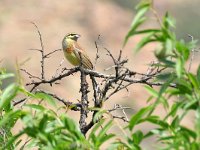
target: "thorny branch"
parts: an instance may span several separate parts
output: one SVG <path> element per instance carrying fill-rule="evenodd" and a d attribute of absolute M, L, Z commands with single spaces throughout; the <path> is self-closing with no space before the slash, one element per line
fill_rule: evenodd
<path fill-rule="evenodd" d="M 57 52 L 62 49 L 56 49 L 49 53 L 45 54 L 44 47 L 41 34 L 37 26 L 33 23 L 36 28 L 39 36 L 40 41 L 41 49 L 30 49 L 33 50 L 40 51 L 42 60 L 40 64 L 41 70 L 41 77 L 36 75 L 32 75 L 30 72 L 25 69 L 20 70 L 27 75 L 31 81 L 25 84 L 30 88 L 29 92 L 35 93 L 40 92 L 45 93 L 51 96 L 56 100 L 60 102 L 65 106 L 71 110 L 80 112 L 80 117 L 79 122 L 81 131 L 85 135 L 93 126 L 96 122 L 93 121 L 94 117 L 98 111 L 98 110 L 102 108 L 104 103 L 121 90 L 126 89 L 128 92 L 128 86 L 139 83 L 140 84 L 145 84 L 151 86 L 160 86 L 165 84 L 161 82 L 157 82 L 153 81 L 158 74 L 162 73 L 165 68 L 158 68 L 154 61 L 148 69 L 146 73 L 140 73 L 129 69 L 124 66 L 129 60 L 122 57 L 122 50 L 120 50 L 117 58 L 115 58 L 111 51 L 106 48 L 103 49 L 106 50 L 107 54 L 113 62 L 112 66 L 105 70 L 114 70 L 112 74 L 108 74 L 99 72 L 95 70 L 88 70 L 83 68 L 82 66 L 78 66 L 70 69 L 62 68 L 62 70 L 56 69 L 56 75 L 52 75 L 50 79 L 47 79 L 45 68 L 46 70 L 45 60 L 52 56 Z M 82 95 L 80 103 L 73 103 L 58 96 L 57 95 L 44 90 L 40 89 L 42 85 L 48 84 L 51 86 L 58 83 L 61 80 L 65 78 L 74 74 L 75 73 L 80 73 L 80 81 L 81 79 L 80 91 Z M 123 116 L 117 116 L 112 114 L 113 118 L 121 119 L 126 122 L 130 121 L 129 120 L 126 114 L 125 109 L 132 109 L 128 107 L 119 106 L 121 105 L 116 104 L 114 108 L 110 110 L 106 110 L 110 113 L 119 110 L 123 112 Z M 89 84 L 86 80 L 86 75 L 89 75 L 92 82 L 93 94 L 93 104 L 90 104 L 91 107 L 97 109 L 88 109 L 89 105 L 88 94 L 89 93 L 88 88 Z M 95 62 L 95 65 L 100 56 L 98 52 L 99 52 L 98 46 L 95 41 L 95 44 L 97 51 Z M 12 103 L 14 106 L 18 105 L 26 100 L 26 98 L 20 100 Z M 90 112 L 92 112 L 92 119 L 88 122 L 86 120 Z M 176 84 L 171 84 L 170 87 L 176 87 Z M 62 61 L 59 66 L 61 68 Z M 100 35 L 97 39 L 99 40 Z"/>
<path fill-rule="evenodd" d="M 44 81 L 45 78 L 44 73 L 44 59 L 45 61 L 44 56 L 44 47 L 41 33 L 39 30 L 39 29 L 35 23 L 33 22 L 31 22 L 35 27 L 38 33 L 40 41 L 41 49 L 35 49 L 38 50 L 40 53 L 41 51 L 41 62 L 40 60 L 41 64 L 41 77 Z"/>
<path fill-rule="evenodd" d="M 37 92 L 42 93 L 43 93 L 47 94 L 51 96 L 57 100 L 65 105 L 66 107 L 71 109 L 72 110 L 76 111 L 80 111 L 80 110 L 82 106 L 80 103 L 72 104 L 74 103 L 64 100 L 66 99 L 61 98 L 55 94 L 51 93 L 47 91 L 41 90 L 36 90 L 36 94 Z"/>
<path fill-rule="evenodd" d="M 82 94 L 81 99 L 81 104 L 82 106 L 80 112 L 80 119 L 79 121 L 81 132 L 85 135 L 87 131 L 86 132 L 85 128 L 87 125 L 86 118 L 87 120 L 88 112 L 88 107 L 89 103 L 88 98 L 87 92 L 88 94 L 88 84 L 86 80 L 86 75 L 84 71 L 82 71 L 82 67 L 80 67 L 81 71 L 80 70 L 81 76 L 81 83 L 80 87 L 81 86 L 80 90 Z"/>

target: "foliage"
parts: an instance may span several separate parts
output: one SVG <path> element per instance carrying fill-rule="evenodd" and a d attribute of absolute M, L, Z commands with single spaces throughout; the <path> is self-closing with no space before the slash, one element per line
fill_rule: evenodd
<path fill-rule="evenodd" d="M 145 15 L 149 9 L 153 9 L 150 3 L 141 3 L 138 8 L 136 16 L 133 21 L 131 28 L 126 37 L 124 43 L 126 44 L 129 38 L 134 35 L 143 34 L 145 35 L 136 47 L 136 51 L 142 50 L 143 47 L 149 43 L 155 42 L 160 46 L 155 50 L 155 55 L 159 61 L 159 66 L 168 68 L 168 71 L 158 76 L 157 79 L 164 82 L 159 91 L 156 90 L 152 87 L 146 86 L 146 90 L 150 93 L 155 100 L 152 104 L 145 108 L 143 108 L 134 115 L 132 117 L 128 126 L 128 129 L 132 132 L 132 140 L 134 144 L 134 141 L 141 141 L 152 136 L 156 136 L 159 143 L 162 143 L 162 147 L 156 147 L 162 149 L 200 149 L 200 126 L 199 121 L 200 111 L 200 81 L 199 74 L 200 66 L 199 66 L 196 74 L 193 73 L 186 69 L 186 63 L 189 59 L 190 54 L 194 52 L 195 41 L 192 39 L 191 43 L 186 43 L 182 40 L 178 40 L 175 35 L 172 29 L 174 26 L 174 22 L 167 12 L 162 21 L 160 21 L 160 29 L 151 29 L 139 30 L 139 25 L 143 23 L 146 19 Z M 146 134 L 142 133 L 142 131 L 138 131 L 134 132 L 134 127 L 139 124 L 144 122 L 149 122 L 156 125 L 157 127 Z M 185 118 L 190 112 L 195 112 L 195 118 L 193 123 L 193 127 L 188 128 L 183 126 L 182 123 Z M 156 109 L 158 105 L 162 105 L 166 111 L 166 115 L 161 117 L 162 116 L 154 115 L 153 113 Z M 138 142 L 137 144 L 131 147 L 133 149 L 141 149 Z M 133 137 L 139 134 L 136 139 L 138 140 L 134 140 Z M 171 99 L 175 100 L 172 105 Z M 170 86 L 174 84 L 174 87 Z M 127 144 L 124 144 L 126 148 Z M 156 19 L 159 21 L 159 18 Z"/>
<path fill-rule="evenodd" d="M 28 91 L 20 83 L 12 83 L 3 89 L 0 89 L 0 143 L 1 149 L 15 149 L 20 147 L 20 149 L 29 149 L 33 148 L 53 150 L 72 149 L 92 149 L 96 150 L 101 148 L 104 143 L 111 139 L 113 140 L 108 149 L 128 149 L 138 150 L 142 149 L 141 143 L 146 139 L 152 137 L 157 137 L 156 149 L 187 149 L 196 150 L 200 149 L 200 65 L 195 74 L 186 69 L 186 62 L 188 62 L 195 46 L 195 41 L 193 40 L 189 43 L 177 39 L 172 29 L 175 25 L 173 20 L 167 12 L 161 21 L 157 18 L 161 28 L 145 29 L 138 28 L 147 21 L 147 13 L 155 11 L 151 3 L 141 2 L 136 9 L 137 13 L 134 18 L 130 29 L 124 41 L 124 47 L 129 39 L 136 35 L 145 35 L 137 45 L 135 51 L 141 51 L 143 47 L 152 42 L 156 42 L 158 46 L 155 51 L 155 55 L 159 61 L 158 66 L 168 69 L 165 72 L 158 75 L 156 81 L 164 81 L 159 90 L 155 89 L 150 86 L 144 86 L 151 96 L 148 100 L 152 102 L 149 106 L 142 108 L 132 116 L 128 124 L 123 130 L 129 133 L 125 136 L 115 140 L 116 134 L 107 132 L 115 125 L 113 119 L 107 120 L 102 116 L 108 111 L 102 110 L 96 110 L 103 113 L 96 113 L 95 120 L 97 122 L 90 132 L 88 136 L 84 136 L 75 122 L 66 114 L 58 114 L 59 109 L 56 105 L 52 96 L 42 93 L 32 93 Z M 22 107 L 18 108 L 12 105 L 12 101 L 16 99 L 18 95 L 23 95 L 30 99 L 45 100 L 54 107 L 53 109 L 47 108 L 40 104 L 26 104 Z M 195 115 L 193 123 L 193 127 L 186 127 L 182 125 L 183 120 L 192 111 Z M 155 128 L 145 133 L 141 130 L 134 129 L 144 123 L 149 123 L 155 125 Z M 15 74 L 7 73 L 1 68 L 0 79 L 1 84 L 6 78 L 12 78 Z M 13 134 L 12 129 L 18 122 L 22 122 L 23 126 L 18 133 Z M 163 107 L 167 113 L 163 116 L 156 115 L 155 110 L 159 107 Z M 21 137 L 26 135 L 28 137 L 25 142 L 21 140 Z"/>

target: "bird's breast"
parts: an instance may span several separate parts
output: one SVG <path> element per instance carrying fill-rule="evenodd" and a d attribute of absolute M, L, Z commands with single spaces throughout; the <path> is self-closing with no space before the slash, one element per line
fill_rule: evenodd
<path fill-rule="evenodd" d="M 68 53 L 72 53 L 74 49 L 72 47 L 68 47 L 67 49 L 66 47 L 66 52 Z"/>

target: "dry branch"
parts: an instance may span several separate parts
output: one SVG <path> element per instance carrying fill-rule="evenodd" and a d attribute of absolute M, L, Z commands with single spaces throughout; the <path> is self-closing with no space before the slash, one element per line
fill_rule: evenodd
<path fill-rule="evenodd" d="M 30 92 L 34 93 L 39 92 L 45 93 L 51 96 L 60 102 L 67 107 L 70 107 L 70 110 L 76 111 L 80 111 L 80 117 L 79 122 L 81 131 L 85 135 L 93 126 L 96 122 L 94 122 L 94 118 L 99 109 L 101 109 L 103 103 L 104 103 L 121 90 L 126 89 L 128 92 L 128 86 L 139 83 L 140 84 L 145 84 L 151 86 L 160 86 L 165 83 L 159 82 L 154 82 L 154 80 L 158 74 L 162 73 L 165 68 L 158 68 L 155 63 L 151 64 L 146 73 L 140 73 L 136 71 L 133 71 L 123 66 L 128 63 L 128 59 L 124 59 L 122 55 L 124 53 L 120 49 L 119 54 L 116 59 L 113 54 L 106 48 L 103 49 L 106 50 L 107 54 L 113 62 L 113 65 L 107 69 L 115 68 L 112 74 L 106 74 L 99 72 L 95 70 L 88 70 L 81 67 L 82 65 L 69 69 L 63 68 L 59 73 L 59 68 L 55 69 L 56 75 L 52 75 L 50 79 L 45 78 L 46 74 L 45 70 L 47 70 L 45 63 L 46 59 L 53 56 L 57 52 L 61 50 L 59 49 L 53 50 L 52 52 L 45 54 L 45 52 L 41 34 L 36 24 L 32 23 L 36 28 L 39 36 L 41 49 L 30 49 L 35 50 L 40 52 L 41 56 L 41 61 L 40 65 L 41 71 L 41 76 L 33 75 L 25 69 L 20 70 L 25 73 L 29 77 L 31 81 L 25 84 L 30 88 Z M 82 94 L 80 103 L 75 104 L 66 100 L 61 98 L 55 94 L 49 92 L 41 89 L 41 85 L 48 84 L 51 86 L 58 83 L 61 80 L 65 78 L 74 74 L 75 73 L 80 73 L 80 81 L 81 79 L 80 90 L 81 94 Z M 117 118 L 122 120 L 128 123 L 129 120 L 125 112 L 125 109 L 132 109 L 128 107 L 124 107 L 117 105 L 112 109 L 107 111 L 110 113 L 117 110 L 121 110 L 124 116 L 119 116 L 113 115 L 113 118 Z M 97 108 L 92 110 L 87 107 L 89 107 L 88 94 L 88 83 L 86 80 L 86 75 L 89 75 L 92 82 L 93 94 L 93 99 L 94 103 L 90 104 L 93 108 Z M 99 52 L 97 42 L 95 44 L 97 51 L 95 61 L 95 65 L 100 56 L 98 52 Z M 92 119 L 88 122 L 86 121 L 89 111 L 93 112 Z M 13 105 L 17 105 L 25 101 L 27 99 L 25 98 L 13 103 Z M 176 84 L 171 84 L 170 87 L 176 87 Z M 99 82 L 97 82 L 97 77 L 98 79 Z M 61 65 L 58 66 L 61 67 Z"/>

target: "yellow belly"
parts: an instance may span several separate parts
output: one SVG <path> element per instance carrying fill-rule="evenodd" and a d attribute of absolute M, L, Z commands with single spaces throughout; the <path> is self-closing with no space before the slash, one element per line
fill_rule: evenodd
<path fill-rule="evenodd" d="M 65 50 L 64 53 L 65 57 L 72 65 L 76 66 L 79 66 L 80 64 L 80 60 L 78 59 L 74 53 L 67 53 Z"/>

